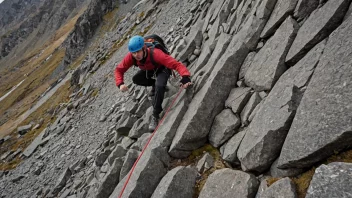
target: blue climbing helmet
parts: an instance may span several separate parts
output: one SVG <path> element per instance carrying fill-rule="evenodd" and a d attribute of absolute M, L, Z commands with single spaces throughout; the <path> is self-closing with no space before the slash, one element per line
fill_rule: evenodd
<path fill-rule="evenodd" d="M 144 38 L 142 36 L 136 35 L 137 36 L 133 36 L 129 41 L 128 46 L 129 51 L 133 53 L 134 52 L 136 52 L 142 49 L 144 45 Z"/>

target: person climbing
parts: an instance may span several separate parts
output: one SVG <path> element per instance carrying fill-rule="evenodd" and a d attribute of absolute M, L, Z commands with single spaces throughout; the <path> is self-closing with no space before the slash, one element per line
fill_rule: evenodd
<path fill-rule="evenodd" d="M 159 49 L 154 44 L 150 45 L 142 36 L 137 35 L 130 38 L 128 45 L 129 53 L 124 58 L 116 67 L 114 72 L 116 85 L 122 92 L 128 91 L 128 87 L 124 83 L 124 73 L 134 65 L 138 66 L 141 69 L 131 78 L 134 84 L 142 86 L 151 86 L 152 88 L 149 94 L 153 98 L 152 102 L 153 110 L 153 115 L 150 123 L 148 127 L 150 131 L 154 131 L 158 124 L 160 118 L 159 116 L 162 111 L 162 104 L 167 82 L 171 74 L 172 69 L 177 71 L 182 78 L 180 82 L 182 87 L 186 89 L 187 87 L 191 85 L 190 72 L 184 65 L 176 60 L 163 50 Z M 152 35 L 155 36 L 160 40 L 161 38 L 156 35 Z M 163 46 L 165 46 L 162 40 L 161 41 Z"/>

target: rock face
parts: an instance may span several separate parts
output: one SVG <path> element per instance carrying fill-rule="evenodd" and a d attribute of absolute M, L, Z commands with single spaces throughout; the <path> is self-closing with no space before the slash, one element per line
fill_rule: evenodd
<path fill-rule="evenodd" d="M 320 60 L 318 65 L 303 97 L 291 127 L 289 131 L 280 155 L 279 164 L 281 168 L 288 167 L 308 167 L 316 162 L 321 160 L 337 151 L 350 147 L 350 143 L 352 136 L 350 130 L 351 126 L 350 105 L 351 95 L 346 93 L 351 93 L 352 87 L 349 81 L 349 77 L 352 73 L 348 65 L 352 63 L 348 54 L 352 53 L 350 32 L 352 31 L 352 21 L 350 17 L 334 32 L 330 36 L 323 55 Z"/>
<path fill-rule="evenodd" d="M 11 136 L 11 140 L 1 139 L 1 162 L 10 163 L 19 156 L 24 160 L 14 170 L 0 171 L 0 197 L 46 197 L 75 198 L 92 197 L 97 198 L 118 197 L 128 178 L 122 197 L 193 197 L 195 187 L 205 174 L 212 172 L 200 193 L 200 198 L 227 197 L 297 197 L 295 187 L 289 178 L 284 178 L 267 187 L 269 176 L 278 178 L 296 176 L 333 153 L 351 148 L 351 75 L 352 33 L 351 1 L 259 0 L 239 0 L 141 1 L 135 5 L 140 0 L 107 1 L 95 0 L 85 5 L 87 10 L 79 19 L 74 30 L 63 47 L 69 47 L 63 65 L 67 64 L 80 54 L 88 43 L 93 43 L 92 48 L 87 49 L 89 53 L 74 73 L 71 83 L 76 88 L 68 103 L 62 103 L 51 116 L 58 118 L 48 126 L 20 156 L 22 148 L 3 152 L 2 148 L 24 136 Z M 179 79 L 170 77 L 163 107 L 165 111 L 177 95 L 174 104 L 156 132 L 152 134 L 147 131 L 153 109 L 152 97 L 148 97 L 149 89 L 130 83 L 135 69 L 128 70 L 124 75 L 129 91 L 122 93 L 116 87 L 112 74 L 113 68 L 128 52 L 127 42 L 131 35 L 155 33 L 162 37 L 172 53 L 184 61 L 191 73 L 193 85 L 184 90 L 179 88 Z M 318 168 L 307 195 L 313 197 L 347 197 L 350 193 L 350 164 L 335 163 Z M 284 62 L 293 41 L 297 42 L 296 33 L 305 30 L 313 31 L 306 35 L 308 44 L 317 36 L 321 39 L 307 49 L 302 45 L 304 56 L 292 61 Z M 53 1 L 52 7 L 59 12 L 48 11 L 44 17 L 51 18 L 38 22 L 57 21 L 58 25 L 65 17 L 59 13 L 74 12 L 69 9 L 79 5 L 79 1 L 67 0 L 63 2 Z M 6 5 L 14 5 L 14 10 L 27 12 L 23 2 L 33 5 L 40 0 L 6 0 Z M 0 21 L 15 21 L 21 18 L 21 14 L 15 19 L 1 17 L 13 12 L 11 8 L 4 14 L 0 3 Z M 343 17 L 343 22 L 334 24 L 337 28 L 326 35 L 330 23 Z M 41 32 L 49 28 L 54 31 L 57 27 L 50 23 L 44 28 L 39 25 L 37 29 Z M 217 148 L 205 146 L 205 151 L 195 150 L 208 142 Z M 180 160 L 192 153 L 192 164 L 185 164 L 190 160 Z M 112 22 L 108 32 L 104 32 L 107 22 Z M 348 13 L 344 16 L 344 9 L 350 6 Z M 220 151 L 222 159 L 213 153 Z M 238 171 L 238 166 L 249 172 Z M 319 26 L 316 34 L 313 25 Z M 119 8 L 109 13 L 118 4 Z M 143 155 L 139 155 L 144 147 Z M 220 168 L 224 166 L 236 168 Z"/>
<path fill-rule="evenodd" d="M 273 88 L 263 103 L 261 108 L 254 117 L 238 150 L 238 155 L 244 170 L 253 170 L 261 172 L 268 168 L 278 156 L 290 127 L 296 111 L 299 105 L 307 84 L 323 52 L 325 46 L 325 42 L 323 42 L 317 46 L 303 59 L 293 67 L 292 67 L 283 74 Z"/>
<path fill-rule="evenodd" d="M 292 65 L 302 58 L 314 45 L 318 43 L 328 36 L 334 29 L 338 27 L 346 13 L 350 0 L 341 0 L 337 1 L 329 1 L 322 7 L 311 14 L 307 20 L 298 31 L 297 36 L 293 43 L 291 48 L 288 53 L 286 58 L 286 62 L 290 65 Z"/>
<path fill-rule="evenodd" d="M 0 31 L 0 35 L 2 38 L 0 41 L 0 59 L 6 56 L 19 44 L 26 40 L 33 33 L 35 36 L 44 38 L 49 36 L 62 25 L 72 12 L 73 14 L 76 7 L 85 1 L 83 0 L 50 1 L 38 0 L 24 0 L 26 1 L 3 2 L 0 7 L 0 28 L 4 31 Z M 6 29 L 11 31 L 7 32 L 4 32 Z"/>
<path fill-rule="evenodd" d="M 219 147 L 221 145 L 231 137 L 237 132 L 236 129 L 240 126 L 240 122 L 239 117 L 232 113 L 231 109 L 226 109 L 216 116 L 209 135 L 209 140 L 211 144 L 215 147 Z"/>
<path fill-rule="evenodd" d="M 89 39 L 93 37 L 95 31 L 98 27 L 102 21 L 103 15 L 114 8 L 115 8 L 117 2 L 110 0 L 106 1 L 102 0 L 95 1 L 91 1 L 87 9 L 83 15 L 79 17 L 77 21 L 74 29 L 67 38 L 65 42 L 67 46 L 64 60 L 54 73 L 64 70 L 73 60 L 78 57 L 86 45 Z"/>
<path fill-rule="evenodd" d="M 297 198 L 297 195 L 295 186 L 291 180 L 292 179 L 287 178 L 283 178 L 273 184 L 261 194 L 260 198 L 267 198 L 278 197 Z"/>
<path fill-rule="evenodd" d="M 322 165 L 316 169 L 315 173 L 308 189 L 306 197 L 309 198 L 316 198 L 324 196 L 329 197 L 349 197 L 352 193 L 350 186 L 352 179 L 352 163 L 342 163 L 334 162 L 336 163 L 331 163 L 327 165 Z"/>
<path fill-rule="evenodd" d="M 191 198 L 193 197 L 195 181 L 196 181 L 197 172 L 195 169 L 184 167 L 177 167 L 168 172 L 163 178 L 160 182 L 158 186 L 155 190 L 151 198 L 176 198 L 178 197 Z"/>
<path fill-rule="evenodd" d="M 225 198 L 231 197 L 234 195 L 240 195 L 243 197 L 254 198 L 256 194 L 257 189 L 259 185 L 259 181 L 255 177 L 255 176 L 244 172 L 227 169 L 222 169 L 216 171 L 210 175 L 205 184 L 198 198 L 214 198 L 212 197 Z"/>
<path fill-rule="evenodd" d="M 274 10 L 272 12 L 268 21 L 265 26 L 261 35 L 261 38 L 265 38 L 271 35 L 275 32 L 276 28 L 278 28 L 281 22 L 282 23 L 287 17 L 287 16 L 291 14 L 295 8 L 297 3 L 297 0 L 285 0 L 281 1 L 278 1 L 275 6 Z"/>
<path fill-rule="evenodd" d="M 213 71 L 210 75 L 208 80 L 203 87 L 194 97 L 182 121 L 181 122 L 169 151 L 170 155 L 175 157 L 182 158 L 187 157 L 193 149 L 201 147 L 206 141 L 209 131 L 208 129 L 212 123 L 207 120 L 213 120 L 217 114 L 221 112 L 221 108 L 236 80 L 241 65 L 248 53 L 248 50 L 235 36 L 229 45 L 228 50 L 223 55 L 214 67 Z"/>
<path fill-rule="evenodd" d="M 295 37 L 298 30 L 298 25 L 296 21 L 289 16 L 282 24 L 276 32 L 274 36 L 270 38 L 264 46 L 256 55 L 251 65 L 247 71 L 245 77 L 245 83 L 257 91 L 270 90 L 281 75 L 287 68 L 284 62 L 284 59 Z"/>
<path fill-rule="evenodd" d="M 294 11 L 294 17 L 298 18 L 299 22 L 300 21 L 307 17 L 317 8 L 319 4 L 319 0 L 299 0 L 296 7 Z"/>

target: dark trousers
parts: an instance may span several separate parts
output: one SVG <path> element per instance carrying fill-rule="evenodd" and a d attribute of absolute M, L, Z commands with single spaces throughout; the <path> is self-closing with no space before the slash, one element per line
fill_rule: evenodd
<path fill-rule="evenodd" d="M 162 111 L 162 103 L 164 98 L 165 90 L 166 85 L 171 73 L 171 70 L 164 67 L 161 67 L 155 70 L 141 70 L 136 73 L 132 78 L 133 82 L 134 83 L 141 86 L 155 86 L 155 95 L 152 102 L 153 108 L 153 116 L 159 118 L 159 115 Z M 153 78 L 155 77 L 156 79 Z"/>

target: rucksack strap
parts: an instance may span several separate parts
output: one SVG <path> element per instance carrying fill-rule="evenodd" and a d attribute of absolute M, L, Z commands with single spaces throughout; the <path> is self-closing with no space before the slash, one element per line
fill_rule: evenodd
<path fill-rule="evenodd" d="M 163 66 L 155 62 L 153 54 L 154 54 L 154 50 L 155 46 L 153 45 L 150 49 L 150 55 L 151 61 L 154 66 L 160 66 L 158 67 Z"/>

